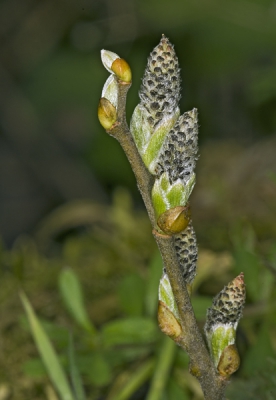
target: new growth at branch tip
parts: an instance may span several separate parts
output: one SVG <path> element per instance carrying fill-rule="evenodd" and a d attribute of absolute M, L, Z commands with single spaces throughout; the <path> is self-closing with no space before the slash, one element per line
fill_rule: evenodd
<path fill-rule="evenodd" d="M 117 113 L 119 90 L 119 85 L 127 85 L 131 84 L 132 76 L 130 67 L 126 61 L 118 56 L 117 54 L 106 50 L 101 50 L 101 56 L 102 62 L 104 66 L 111 74 L 108 78 L 103 88 L 101 97 L 98 108 L 98 117 L 101 124 L 105 130 L 109 130 L 113 127 L 117 120 Z"/>
<path fill-rule="evenodd" d="M 175 249 L 185 281 L 190 287 L 196 274 L 197 248 L 195 233 L 192 225 L 189 199 L 195 184 L 195 168 L 198 150 L 198 114 L 196 109 L 180 114 L 179 103 L 181 96 L 181 83 L 179 63 L 173 46 L 163 34 L 160 42 L 153 50 L 148 59 L 139 93 L 140 101 L 133 113 L 130 124 L 130 131 L 134 141 L 145 167 L 154 179 L 151 191 L 151 201 L 155 216 L 155 229 L 161 234 L 175 237 Z M 120 85 L 131 83 L 131 71 L 127 62 L 111 51 L 101 50 L 101 56 L 103 64 L 110 74 L 103 88 L 98 110 L 98 116 L 101 124 L 110 133 L 118 122 L 118 102 Z"/>
<path fill-rule="evenodd" d="M 221 382 L 230 376 L 239 367 L 239 357 L 235 344 L 236 331 L 245 301 L 245 290 L 243 272 L 231 282 L 214 298 L 212 306 L 207 311 L 207 320 L 204 328 L 209 350 L 209 354 L 198 329 L 196 322 L 191 322 L 188 330 L 186 320 L 195 321 L 189 298 L 197 269 L 198 250 L 196 237 L 192 222 L 189 199 L 196 182 L 195 168 L 198 157 L 198 113 L 196 108 L 181 114 L 179 107 L 181 92 L 180 68 L 174 47 L 163 34 L 160 42 L 151 52 L 147 62 L 139 94 L 140 100 L 133 113 L 130 123 L 130 135 L 126 124 L 123 125 L 123 134 L 119 137 L 129 137 L 128 146 L 123 145 L 139 183 L 139 187 L 144 199 L 147 208 L 164 262 L 163 274 L 159 286 L 159 297 L 158 320 L 161 330 L 184 348 L 190 356 L 188 342 L 193 343 L 196 335 L 198 344 L 202 342 L 201 352 L 208 368 L 202 362 L 200 368 L 208 377 L 205 382 L 196 374 L 202 385 L 208 387 L 212 394 L 214 386 L 221 397 Z M 132 80 L 130 66 L 115 53 L 103 49 L 101 55 L 103 64 L 110 74 L 104 86 L 98 110 L 99 121 L 110 134 L 121 124 L 117 117 L 124 111 L 126 95 L 122 96 L 122 88 L 128 89 Z M 184 319 L 183 310 L 188 310 L 188 319 Z M 120 99 L 124 99 L 124 106 L 121 105 Z M 190 325 L 193 336 L 189 335 Z M 141 184 L 145 179 L 148 184 Z"/>

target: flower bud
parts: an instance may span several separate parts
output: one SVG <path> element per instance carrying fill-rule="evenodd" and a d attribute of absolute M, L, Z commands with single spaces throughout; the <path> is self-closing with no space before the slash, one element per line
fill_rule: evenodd
<path fill-rule="evenodd" d="M 111 70 L 116 76 L 117 76 L 119 80 L 128 83 L 130 83 L 132 79 L 132 75 L 131 70 L 129 65 L 124 59 L 118 58 L 112 63 Z"/>
<path fill-rule="evenodd" d="M 165 115 L 170 114 L 177 108 L 180 100 L 181 83 L 179 63 L 173 46 L 165 36 L 163 35 L 158 45 L 154 48 L 149 57 L 142 82 L 140 93 L 141 105 L 146 108 L 147 116 L 147 120 L 152 127 L 156 127 L 158 125 Z"/>
<path fill-rule="evenodd" d="M 216 367 L 218 367 L 222 353 L 226 348 L 227 346 L 234 345 L 235 341 L 237 325 L 242 315 L 242 311 L 245 300 L 245 291 L 244 276 L 242 272 L 220 292 L 213 300 L 212 307 L 207 310 L 207 316 L 206 323 L 204 328 L 209 348 Z"/>
<path fill-rule="evenodd" d="M 176 123 L 167 135 L 165 139 L 159 154 L 159 157 L 155 166 L 155 174 L 159 177 L 165 172 L 167 172 L 171 184 L 179 179 L 185 184 L 189 181 L 194 172 L 197 158 L 198 146 L 198 123 L 197 110 L 194 108 L 193 110 L 186 112 L 178 118 Z"/>
<path fill-rule="evenodd" d="M 117 116 L 116 109 L 107 98 L 101 98 L 99 103 L 98 110 L 98 117 L 101 124 L 106 130 L 109 130 L 113 126 L 117 119 Z"/>
<path fill-rule="evenodd" d="M 182 331 L 182 329 L 178 321 L 175 317 L 174 315 L 162 301 L 159 301 L 158 310 L 158 323 L 161 331 L 166 335 L 172 338 L 173 339 L 177 339 L 180 335 Z"/>
<path fill-rule="evenodd" d="M 175 207 L 166 211 L 159 216 L 157 223 L 160 229 L 166 234 L 171 235 L 182 232 L 188 226 L 190 219 L 190 209 L 189 205 L 185 207 L 181 206 Z"/>
<path fill-rule="evenodd" d="M 226 378 L 233 374 L 233 373 L 237 371 L 240 365 L 240 359 L 236 346 L 233 344 L 228 346 L 223 350 L 217 368 L 220 375 Z"/>
<path fill-rule="evenodd" d="M 153 50 L 148 59 L 139 95 L 141 102 L 136 108 L 132 116 L 130 129 L 133 136 L 139 152 L 145 164 L 151 173 L 155 174 L 154 170 L 159 156 L 160 150 L 164 142 L 166 136 L 174 125 L 179 115 L 180 85 L 181 81 L 180 76 L 180 71 L 177 58 L 173 46 L 163 34 L 160 42 Z"/>
<path fill-rule="evenodd" d="M 165 137 L 159 152 L 148 166 L 149 170 L 157 176 L 153 187 L 152 194 L 153 203 L 157 218 L 164 212 L 172 208 L 179 206 L 186 206 L 195 183 L 195 165 L 197 158 L 197 153 L 198 149 L 197 144 L 198 127 L 197 122 L 197 109 L 185 113 L 179 117 L 175 125 Z"/>
<path fill-rule="evenodd" d="M 191 295 L 192 288 L 192 284 L 195 278 L 196 274 L 197 266 L 198 250 L 195 232 L 191 220 L 186 229 L 180 233 L 174 236 L 174 243 L 175 249 L 184 281 L 185 281 L 189 294 Z"/>

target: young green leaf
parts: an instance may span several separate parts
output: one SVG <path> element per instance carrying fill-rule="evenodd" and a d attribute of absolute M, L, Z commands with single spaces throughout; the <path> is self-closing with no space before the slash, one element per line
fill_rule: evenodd
<path fill-rule="evenodd" d="M 74 346 L 72 334 L 70 334 L 69 339 L 69 346 L 68 350 L 69 356 L 69 364 L 70 376 L 76 400 L 85 400 L 86 397 L 85 394 L 78 367 L 76 363 Z"/>

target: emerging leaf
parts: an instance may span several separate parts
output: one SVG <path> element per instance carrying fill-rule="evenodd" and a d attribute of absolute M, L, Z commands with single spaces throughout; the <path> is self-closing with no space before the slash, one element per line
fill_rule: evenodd
<path fill-rule="evenodd" d="M 114 61 L 120 58 L 116 53 L 106 50 L 102 49 L 104 50 L 101 50 L 101 56 L 102 62 L 105 68 L 112 74 L 113 74 L 113 71 L 111 69 L 112 65 Z"/>
<path fill-rule="evenodd" d="M 105 84 L 102 91 L 102 96 L 100 97 L 107 99 L 117 110 L 118 98 L 118 84 L 116 78 L 115 79 L 114 75 L 110 75 Z"/>
<path fill-rule="evenodd" d="M 166 273 L 164 273 L 160 281 L 159 288 L 159 301 L 161 302 L 167 307 L 177 320 L 179 320 L 179 314 L 177 306 L 174 297 L 169 279 Z"/>

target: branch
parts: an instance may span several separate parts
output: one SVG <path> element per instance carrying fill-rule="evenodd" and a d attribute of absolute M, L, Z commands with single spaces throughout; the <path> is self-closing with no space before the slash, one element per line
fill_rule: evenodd
<path fill-rule="evenodd" d="M 126 120 L 126 113 L 125 109 L 127 92 L 132 84 L 118 81 L 119 94 L 118 92 L 117 120 L 111 129 L 106 132 L 118 140 L 126 155 L 134 173 L 136 178 L 138 187 L 145 205 L 152 225 L 154 229 L 156 228 L 155 221 L 155 215 L 151 197 L 151 192 L 154 181 L 153 176 L 150 174 L 141 158 L 128 127 Z"/>
<path fill-rule="evenodd" d="M 179 267 L 174 245 L 174 241 L 173 237 L 160 234 L 154 230 L 153 234 L 157 242 L 172 289 L 178 308 L 182 333 L 175 341 L 186 351 L 190 358 L 190 364 L 189 369 L 191 374 L 199 380 L 206 400 L 223 400 L 225 388 L 227 381 L 220 377 L 215 368 L 198 327 L 188 292 Z"/>
<path fill-rule="evenodd" d="M 118 92 L 117 121 L 107 132 L 118 140 L 126 154 L 137 180 L 138 187 L 140 191 L 146 207 L 153 229 L 153 234 L 158 245 L 163 260 L 164 266 L 168 275 L 176 303 L 178 307 L 180 319 L 180 323 L 183 333 L 177 338 L 177 342 L 188 354 L 190 358 L 190 373 L 198 379 L 201 385 L 206 400 L 225 400 L 224 393 L 227 381 L 219 376 L 211 359 L 197 324 L 187 289 L 182 276 L 174 246 L 174 239 L 172 236 L 162 235 L 157 232 L 154 209 L 152 203 L 151 194 L 153 183 L 153 177 L 144 165 L 136 146 L 130 133 L 126 120 L 125 108 L 127 92 L 131 84 L 127 84 L 118 80 L 119 94 Z"/>

